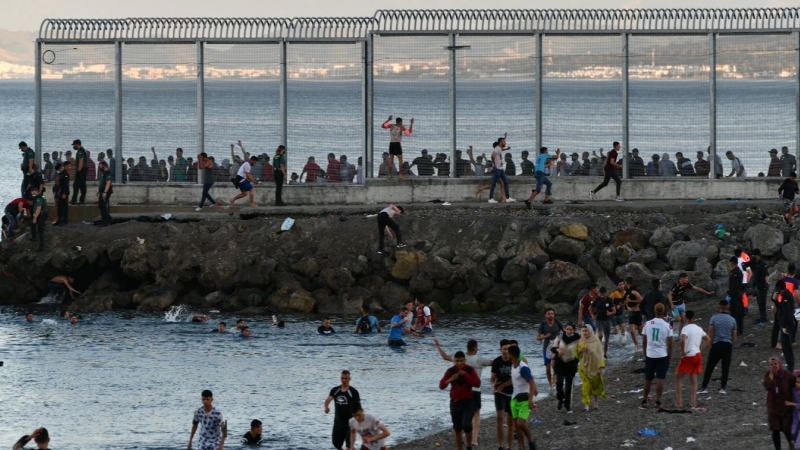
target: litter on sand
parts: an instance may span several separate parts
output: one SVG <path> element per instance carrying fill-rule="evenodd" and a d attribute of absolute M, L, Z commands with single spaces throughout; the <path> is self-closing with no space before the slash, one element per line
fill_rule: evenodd
<path fill-rule="evenodd" d="M 145 243 L 145 240 L 138 237 L 136 237 L 136 239 L 137 243 L 141 245 Z"/>
<path fill-rule="evenodd" d="M 747 364 L 746 363 L 742 361 L 739 366 L 743 367 L 747 367 Z"/>
<path fill-rule="evenodd" d="M 686 442 L 686 443 L 690 443 L 697 442 L 695 441 L 697 440 L 692 437 L 687 437 Z"/>
<path fill-rule="evenodd" d="M 631 440 L 627 440 L 620 446 L 622 447 L 626 447 L 630 448 L 635 447 L 636 443 L 636 441 Z"/>
<path fill-rule="evenodd" d="M 643 389 L 639 389 L 637 390 L 633 390 L 625 392 L 623 393 L 630 393 L 635 394 L 643 392 Z"/>
<path fill-rule="evenodd" d="M 534 425 L 544 425 L 545 422 L 541 420 L 537 419 L 536 418 L 533 422 Z"/>
<path fill-rule="evenodd" d="M 449 202 L 445 202 L 441 204 L 444 206 L 449 206 L 453 205 Z"/>
<path fill-rule="evenodd" d="M 162 214 L 160 217 L 168 221 L 173 216 L 169 213 L 164 213 L 166 214 Z"/>
<path fill-rule="evenodd" d="M 291 218 L 292 217 L 287 217 L 284 221 L 281 227 L 281 231 L 289 231 L 295 223 L 295 219 Z"/>
<path fill-rule="evenodd" d="M 659 436 L 662 434 L 661 433 L 653 429 L 649 428 L 644 428 L 640 430 L 636 433 L 640 436 Z"/>

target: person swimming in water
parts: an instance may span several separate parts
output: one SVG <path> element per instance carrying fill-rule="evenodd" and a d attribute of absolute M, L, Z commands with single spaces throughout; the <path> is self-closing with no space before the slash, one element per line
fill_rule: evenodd
<path fill-rule="evenodd" d="M 27 312 L 25 318 L 26 322 L 31 323 L 34 321 L 34 316 L 33 312 Z"/>
<path fill-rule="evenodd" d="M 240 319 L 237 320 L 236 325 L 231 329 L 234 331 L 239 331 L 244 327 L 246 326 L 245 320 L 240 318 Z"/>
<path fill-rule="evenodd" d="M 334 329 L 331 325 L 331 321 L 330 318 L 327 318 L 323 319 L 322 324 L 317 330 L 318 334 L 323 335 L 331 335 L 336 333 Z"/>
<path fill-rule="evenodd" d="M 70 318 L 70 324 L 73 325 L 77 324 L 79 319 L 80 318 L 76 315 L 72 315 Z"/>
<path fill-rule="evenodd" d="M 207 315 L 201 314 L 193 314 L 191 318 L 191 322 L 194 323 L 207 323 L 210 319 L 211 318 Z"/>
<path fill-rule="evenodd" d="M 226 330 L 226 323 L 221 321 L 222 322 L 219 322 L 218 328 L 213 329 L 211 332 L 212 333 L 224 333 Z"/>
<path fill-rule="evenodd" d="M 251 337 L 251 332 L 249 327 L 248 326 L 244 326 L 240 329 L 241 333 L 237 336 L 237 338 L 242 339 L 246 339 Z"/>
<path fill-rule="evenodd" d="M 272 322 L 269 327 L 285 328 L 285 322 L 283 321 L 278 321 L 276 316 L 274 314 L 272 317 Z"/>

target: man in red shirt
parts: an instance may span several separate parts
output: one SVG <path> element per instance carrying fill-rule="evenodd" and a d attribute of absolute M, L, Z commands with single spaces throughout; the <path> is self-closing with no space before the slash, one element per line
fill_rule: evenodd
<path fill-rule="evenodd" d="M 270 158 L 265 156 L 262 161 L 262 168 L 263 168 L 261 176 L 262 176 L 261 181 L 264 182 L 274 182 L 274 167 L 270 163 Z"/>
<path fill-rule="evenodd" d="M 340 174 L 341 164 L 336 158 L 335 154 L 329 152 L 328 157 L 328 163 L 327 170 L 328 182 L 335 183 L 340 183 L 342 180 Z"/>
<path fill-rule="evenodd" d="M 19 221 L 18 216 L 26 213 L 30 218 L 32 211 L 31 212 L 32 204 L 28 199 L 22 198 L 17 198 L 6 205 L 4 212 L 5 218 L 8 223 L 8 227 L 6 231 L 6 238 L 12 238 L 14 232 L 19 226 Z"/>
<path fill-rule="evenodd" d="M 320 172 L 320 168 L 315 162 L 315 158 L 312 156 L 310 156 L 300 175 L 300 181 L 303 177 L 303 174 L 307 174 L 305 183 L 315 183 Z"/>
<path fill-rule="evenodd" d="M 450 395 L 450 412 L 454 430 L 457 450 L 463 450 L 462 430 L 466 435 L 467 443 L 472 443 L 472 432 L 473 428 L 472 421 L 474 410 L 472 387 L 479 388 L 482 382 L 474 369 L 466 364 L 466 357 L 463 351 L 458 351 L 453 356 L 455 365 L 446 371 L 439 384 L 439 389 L 444 390 L 449 385 L 451 386 Z M 467 446 L 467 450 L 472 450 L 472 446 Z"/>
<path fill-rule="evenodd" d="M 622 164 L 617 164 L 618 153 L 620 146 L 619 142 L 613 142 L 613 149 L 608 153 L 605 166 L 604 167 L 604 181 L 589 193 L 590 200 L 594 200 L 594 195 L 609 184 L 610 179 L 614 179 L 616 186 L 616 201 L 621 202 L 625 202 L 624 198 L 620 196 L 621 184 L 621 180 L 615 170 L 623 168 Z"/>
<path fill-rule="evenodd" d="M 596 332 L 595 316 L 591 306 L 595 299 L 597 298 L 599 287 L 596 283 L 591 283 L 588 288 L 589 292 L 581 299 L 579 310 L 578 325 L 579 329 L 585 324 L 591 325 Z"/>

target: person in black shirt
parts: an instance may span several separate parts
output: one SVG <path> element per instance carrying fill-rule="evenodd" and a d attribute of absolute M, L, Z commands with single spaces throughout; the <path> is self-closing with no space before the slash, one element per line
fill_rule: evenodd
<path fill-rule="evenodd" d="M 68 222 L 68 213 L 70 189 L 70 184 L 69 171 L 72 165 L 70 161 L 66 161 L 61 164 L 61 170 L 57 178 L 56 185 L 58 190 L 55 194 L 55 198 L 57 209 L 57 216 L 58 222 L 54 225 L 66 225 Z"/>
<path fill-rule="evenodd" d="M 556 374 L 556 384 L 558 404 L 557 410 L 561 410 L 565 406 L 567 412 L 571 412 L 572 396 L 572 390 L 574 382 L 574 378 L 577 373 L 579 360 L 577 358 L 575 352 L 577 347 L 577 343 L 581 336 L 575 332 L 575 327 L 573 323 L 569 322 L 563 326 L 564 332 L 555 341 L 552 348 L 550 349 L 553 353 L 553 360 L 554 370 Z"/>
<path fill-rule="evenodd" d="M 330 335 L 335 334 L 335 329 L 331 326 L 331 322 L 329 318 L 324 318 L 321 326 L 319 326 L 317 332 L 321 335 Z"/>
<path fill-rule="evenodd" d="M 31 225 L 31 238 L 36 240 L 38 234 L 38 245 L 35 251 L 42 251 L 44 248 L 44 233 L 45 225 L 48 215 L 47 203 L 42 191 L 41 193 L 38 187 L 31 185 L 31 193 L 33 196 L 32 217 Z"/>
<path fill-rule="evenodd" d="M 614 301 L 608 298 L 606 287 L 601 287 L 597 298 L 592 302 L 591 307 L 594 311 L 599 337 L 604 343 L 604 355 L 607 354 L 611 329 L 610 322 L 610 316 L 615 315 L 616 311 Z"/>
<path fill-rule="evenodd" d="M 32 200 L 33 196 L 32 191 L 35 186 L 39 192 L 43 192 L 44 182 L 43 174 L 39 169 L 38 165 L 34 163 L 31 166 L 31 170 L 28 176 L 28 184 L 27 188 L 28 190 L 25 195 L 28 199 Z"/>
<path fill-rule="evenodd" d="M 513 420 L 510 407 L 511 397 L 513 391 L 513 387 L 511 383 L 512 362 L 508 353 L 511 342 L 503 338 L 500 343 L 501 355 L 493 360 L 491 368 L 491 382 L 493 386 L 496 415 L 496 422 L 498 446 L 505 448 L 511 448 L 513 444 L 512 436 L 514 431 Z M 507 417 L 507 447 L 502 446 L 504 442 L 503 435 L 503 416 Z"/>
<path fill-rule="evenodd" d="M 349 420 L 352 418 L 351 406 L 355 404 L 359 404 L 361 399 L 357 390 L 350 386 L 351 375 L 349 371 L 345 370 L 341 372 L 341 385 L 333 388 L 325 401 L 324 406 L 326 415 L 330 412 L 329 404 L 335 400 L 335 409 L 334 422 L 332 434 L 332 442 L 335 449 L 342 450 L 345 444 L 347 448 L 351 448 Z"/>
<path fill-rule="evenodd" d="M 796 332 L 797 322 L 794 315 L 794 295 L 788 290 L 784 280 L 780 280 L 776 283 L 774 296 L 782 301 L 776 301 L 776 309 L 775 322 L 780 328 L 780 342 L 789 371 L 793 373 L 794 367 L 794 358 L 792 344 L 792 338 Z"/>
<path fill-rule="evenodd" d="M 423 149 L 421 153 L 422 155 L 418 157 L 413 160 L 409 169 L 417 165 L 417 170 L 418 176 L 434 176 L 434 169 L 432 157 L 429 156 L 427 150 Z"/>
<path fill-rule="evenodd" d="M 793 228 L 793 216 L 797 215 L 800 211 L 795 200 L 795 195 L 800 193 L 800 189 L 798 189 L 797 178 L 796 172 L 791 172 L 789 178 L 785 179 L 779 188 L 778 191 L 780 198 L 783 202 L 786 211 L 783 218 L 786 224 L 791 228 Z"/>
<path fill-rule="evenodd" d="M 530 153 L 526 150 L 521 153 L 521 157 L 522 161 L 520 163 L 521 174 L 519 175 L 526 176 L 534 176 L 534 163 L 528 159 Z"/>
<path fill-rule="evenodd" d="M 211 333 L 224 333 L 226 330 L 226 323 L 224 322 L 219 322 L 218 326 L 219 327 L 212 330 Z"/>
<path fill-rule="evenodd" d="M 650 320 L 655 318 L 655 312 L 654 312 L 656 304 L 661 303 L 665 306 L 665 311 L 670 310 L 668 299 L 666 299 L 661 291 L 661 282 L 658 278 L 651 281 L 652 290 L 646 294 L 642 300 L 642 305 L 644 308 L 644 312 L 646 316 L 646 320 Z"/>
<path fill-rule="evenodd" d="M 737 328 L 739 335 L 744 335 L 743 328 L 744 306 L 743 307 L 742 297 L 743 293 L 742 290 L 743 274 L 738 264 L 738 259 L 734 256 L 729 259 L 730 274 L 729 279 L 728 293 L 730 308 L 730 313 L 737 323 Z"/>
<path fill-rule="evenodd" d="M 752 250 L 753 258 L 749 265 L 752 272 L 753 281 L 757 291 L 757 300 L 759 311 L 759 317 L 755 322 L 756 325 L 763 325 L 767 322 L 766 303 L 769 286 L 769 272 L 762 258 L 760 249 L 756 249 Z"/>
<path fill-rule="evenodd" d="M 99 168 L 102 174 L 98 181 L 98 190 L 99 208 L 101 212 L 101 225 L 106 226 L 111 225 L 112 221 L 109 211 L 109 202 L 110 196 L 113 192 L 111 175 L 109 171 L 107 162 L 104 161 L 99 164 Z"/>
<path fill-rule="evenodd" d="M 262 433 L 263 431 L 262 422 L 256 419 L 256 420 L 251 421 L 251 429 L 243 435 L 240 443 L 244 445 L 255 446 L 261 445 L 262 441 Z"/>

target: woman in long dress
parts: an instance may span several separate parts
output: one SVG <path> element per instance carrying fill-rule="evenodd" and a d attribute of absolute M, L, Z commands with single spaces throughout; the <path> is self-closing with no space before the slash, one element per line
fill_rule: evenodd
<path fill-rule="evenodd" d="M 585 412 L 589 412 L 589 407 L 593 396 L 595 410 L 599 408 L 599 397 L 607 398 L 604 387 L 604 382 L 602 376 L 602 372 L 605 366 L 603 348 L 591 325 L 586 324 L 581 330 L 581 336 L 577 348 L 577 355 L 580 361 L 578 370 L 582 383 L 582 401 Z"/>
<path fill-rule="evenodd" d="M 571 412 L 572 398 L 572 390 L 574 382 L 574 378 L 577 373 L 579 361 L 576 356 L 576 351 L 580 337 L 575 331 L 575 326 L 571 323 L 564 324 L 564 332 L 555 339 L 552 346 L 553 350 L 556 354 L 553 360 L 556 377 L 556 382 L 558 405 L 558 411 L 565 407 L 567 412 Z"/>
<path fill-rule="evenodd" d="M 772 433 L 774 448 L 777 450 L 781 450 L 781 434 L 785 435 L 791 449 L 792 443 L 790 434 L 793 414 L 793 407 L 786 403 L 791 403 L 793 399 L 792 389 L 795 385 L 795 377 L 784 368 L 780 358 L 776 357 L 769 358 L 770 369 L 764 376 L 763 384 L 768 393 L 767 398 L 767 403 L 768 425 Z"/>

